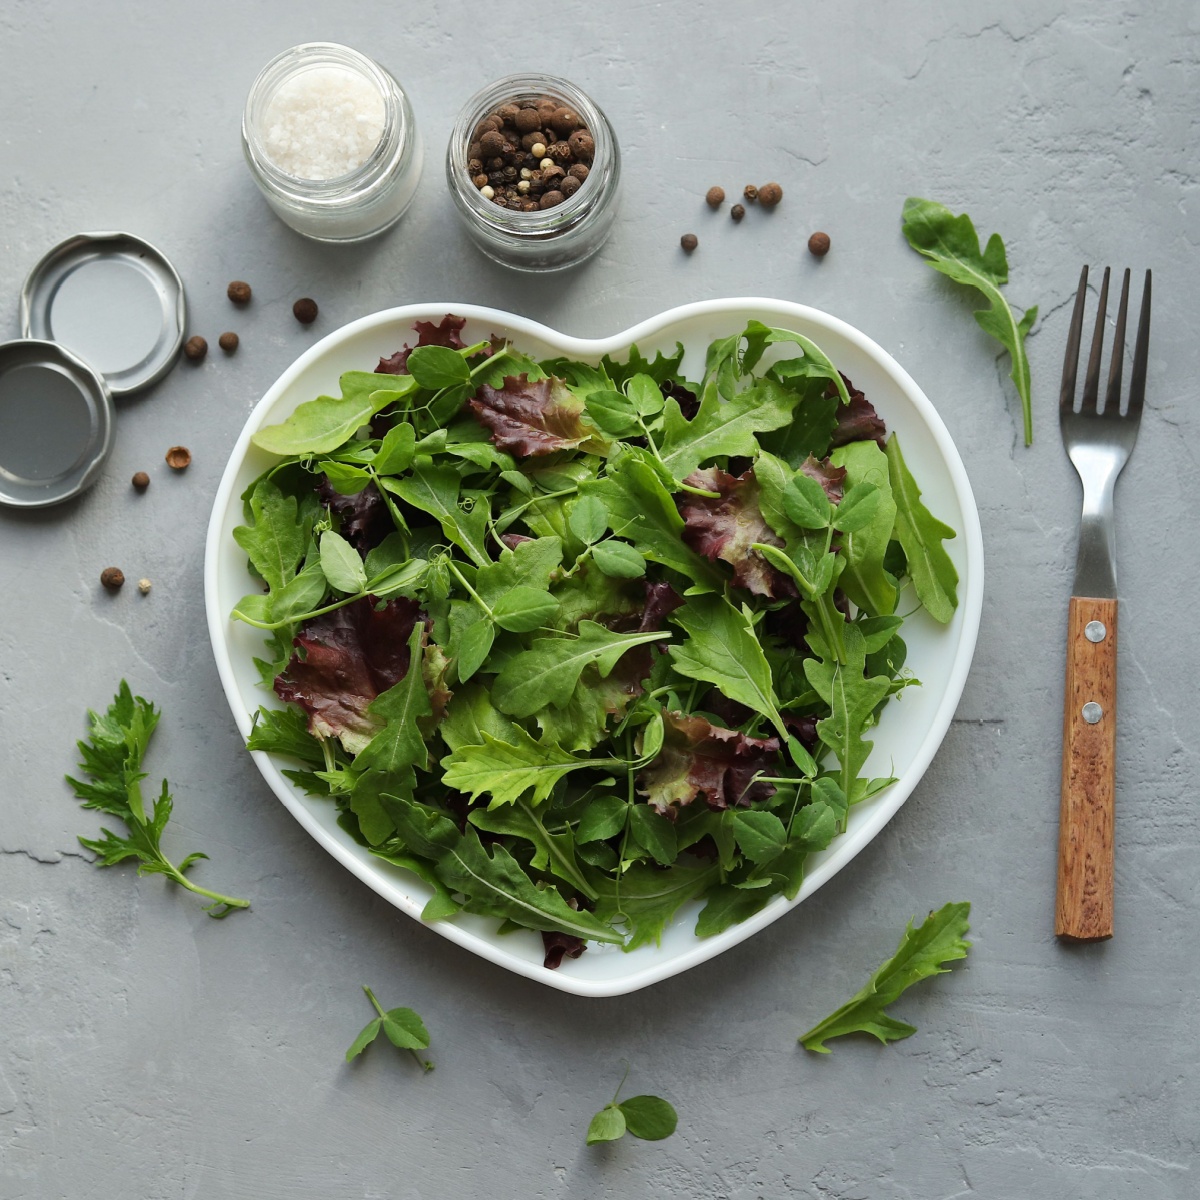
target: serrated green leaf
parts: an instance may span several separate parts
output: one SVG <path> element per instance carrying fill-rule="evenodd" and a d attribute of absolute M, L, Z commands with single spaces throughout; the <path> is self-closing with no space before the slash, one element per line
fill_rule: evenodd
<path fill-rule="evenodd" d="M 582 871 L 576 858 L 575 839 L 569 828 L 565 827 L 551 831 L 540 816 L 520 800 L 514 806 L 495 810 L 473 810 L 469 817 L 471 824 L 490 833 L 521 838 L 534 846 L 534 855 L 530 864 L 536 871 L 549 871 L 589 899 L 595 899 L 596 892 Z"/>
<path fill-rule="evenodd" d="M 895 533 L 906 555 L 909 574 L 919 599 L 933 618 L 944 625 L 950 621 L 957 606 L 958 573 L 943 545 L 944 541 L 955 537 L 955 531 L 932 515 L 921 500 L 921 492 L 905 463 L 897 436 L 893 433 L 886 444 L 892 494 L 897 508 Z"/>
<path fill-rule="evenodd" d="M 682 646 L 671 645 L 668 650 L 676 670 L 688 677 L 713 684 L 729 699 L 737 701 L 768 718 L 783 738 L 787 736 L 774 691 L 770 670 L 748 609 L 739 610 L 722 597 L 696 596 L 671 615 L 671 620 L 682 627 L 689 636 Z"/>
<path fill-rule="evenodd" d="M 501 741 L 486 732 L 482 732 L 483 744 L 462 746 L 441 760 L 446 785 L 466 792 L 472 800 L 489 793 L 492 806 L 514 803 L 528 792 L 531 804 L 536 805 L 547 799 L 556 784 L 567 774 L 581 768 L 613 765 L 614 759 L 580 759 L 553 742 L 537 742 L 521 727 L 513 726 L 515 742 Z"/>
<path fill-rule="evenodd" d="M 253 435 L 251 440 L 262 449 L 283 456 L 330 453 L 345 443 L 378 412 L 417 389 L 417 380 L 408 376 L 373 375 L 363 372 L 348 372 L 341 377 L 342 397 L 323 396 L 302 404 L 282 423 L 265 427 Z"/>
<path fill-rule="evenodd" d="M 946 963 L 965 958 L 971 945 L 965 939 L 969 926 L 970 903 L 949 903 L 930 915 L 916 930 L 910 920 L 895 953 L 874 972 L 865 986 L 849 1001 L 798 1039 L 806 1049 L 820 1053 L 829 1053 L 826 1043 L 829 1039 L 855 1032 L 869 1033 L 884 1044 L 907 1037 L 916 1032 L 915 1027 L 891 1017 L 885 1010 L 911 985 L 927 977 L 947 972 Z"/>
<path fill-rule="evenodd" d="M 955 281 L 976 289 L 989 301 L 989 307 L 974 314 L 982 329 L 1002 344 L 1010 354 L 1012 379 L 1022 403 L 1025 444 L 1030 445 L 1033 438 L 1030 370 L 1024 341 L 1037 316 L 1037 306 L 1029 308 L 1019 320 L 998 288 L 1008 282 L 1008 268 L 1004 243 L 998 233 L 993 233 L 981 255 L 978 235 L 969 216 L 964 213 L 957 216 L 940 203 L 910 196 L 902 208 L 902 228 L 910 246 L 924 256 L 933 268 Z"/>
<path fill-rule="evenodd" d="M 284 494 L 272 480 L 264 478 L 256 483 L 248 501 L 254 524 L 235 528 L 232 536 L 246 553 L 255 569 L 272 590 L 283 587 L 293 577 L 308 544 L 309 525 L 300 518 L 297 497 Z"/>
<path fill-rule="evenodd" d="M 414 626 L 408 642 L 409 666 L 404 678 L 370 702 L 367 711 L 387 723 L 355 757 L 355 767 L 361 770 L 374 769 L 387 773 L 397 772 L 412 766 L 426 769 L 427 753 L 419 722 L 421 718 L 431 715 L 432 709 L 422 670 L 425 627 L 419 620 Z"/>
<path fill-rule="evenodd" d="M 665 638 L 668 634 L 655 632 L 623 634 L 616 633 L 593 621 L 584 620 L 579 623 L 577 638 L 536 638 L 528 649 L 511 658 L 496 677 L 492 697 L 498 708 L 519 719 L 529 716 L 548 704 L 563 707 L 569 700 L 584 668 L 593 662 L 602 676 L 607 676 L 622 655 L 632 648 Z"/>

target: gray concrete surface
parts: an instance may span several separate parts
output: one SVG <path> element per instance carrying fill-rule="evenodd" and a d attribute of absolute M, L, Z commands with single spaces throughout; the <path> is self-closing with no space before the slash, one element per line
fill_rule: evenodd
<path fill-rule="evenodd" d="M 78 229 L 130 229 L 163 247 L 186 279 L 192 326 L 215 347 L 199 369 L 184 363 L 148 395 L 121 404 L 116 452 L 95 490 L 58 510 L 0 516 L 0 1194 L 4 1200 L 154 1198 L 678 1197 L 949 1200 L 952 1196 L 1177 1199 L 1196 1195 L 1200 1060 L 1197 1038 L 1196 592 L 1200 72 L 1200 10 L 1187 0 L 795 4 L 324 4 L 0 2 L 0 336 L 16 336 L 19 284 L 46 248 Z M 919 790 L 869 851 L 794 914 L 716 961 L 629 998 L 599 1001 L 566 997 L 487 965 L 397 913 L 332 861 L 274 800 L 239 744 L 211 658 L 202 607 L 203 531 L 218 478 L 245 416 L 269 383 L 314 339 L 352 318 L 399 302 L 453 297 L 513 309 L 580 335 L 605 334 L 681 301 L 749 292 L 802 300 L 855 323 L 898 357 L 938 405 L 964 457 L 982 513 L 990 576 L 978 652 L 957 720 Z M 1067 949 L 1051 938 L 1064 629 L 1080 492 L 1058 441 L 1054 407 L 1072 291 L 1082 262 L 1156 270 L 1148 405 L 1137 451 L 1118 489 L 1121 615 L 1117 936 L 1108 944 Z M 341 40 L 379 57 L 409 86 L 429 149 L 412 212 L 392 234 L 358 249 L 309 245 L 278 224 L 255 192 L 237 145 L 240 104 L 257 69 L 282 47 L 314 37 Z M 527 279 L 488 264 L 459 235 L 440 162 L 456 109 L 484 81 L 529 66 L 570 76 L 607 109 L 626 152 L 623 216 L 603 254 L 572 275 Z M 196 877 L 253 897 L 253 912 L 217 924 L 160 879 L 93 868 L 75 838 L 96 828 L 61 782 L 87 706 L 104 704 L 121 676 L 166 709 L 149 767 L 175 784 L 171 847 L 210 852 Z M 1014 303 L 1043 306 L 1031 340 L 1037 440 L 1024 449 L 1006 363 L 970 320 L 972 300 L 926 268 L 900 238 L 899 207 L 910 192 L 940 199 L 1007 238 Z M 975 947 L 966 966 L 916 989 L 899 1007 L 920 1033 L 889 1048 L 851 1039 L 821 1060 L 797 1050 L 795 1035 L 859 987 L 913 915 L 954 898 L 972 901 Z M 670 1141 L 585 1148 L 585 1124 L 619 1079 L 628 1059 L 631 1088 L 672 1098 L 681 1124 Z M 438 1070 L 427 1078 L 382 1046 L 348 1068 L 342 1051 L 370 1014 L 358 983 L 427 1016 Z M 771 178 L 787 190 L 777 214 L 735 226 L 703 208 L 705 188 Z M 102 593 L 97 576 L 109 562 L 155 582 L 151 595 Z M 235 313 L 223 293 L 233 277 L 253 282 L 254 306 Z M 322 315 L 307 331 L 289 313 L 297 296 L 315 296 Z M 814 228 L 830 232 L 834 250 L 818 265 L 803 248 Z M 173 476 L 162 455 L 175 442 L 193 449 L 191 470 Z M 234 359 L 214 349 L 226 327 L 243 336 Z M 145 497 L 127 483 L 138 468 L 154 477 Z M 685 230 L 701 237 L 690 260 L 677 249 Z"/>

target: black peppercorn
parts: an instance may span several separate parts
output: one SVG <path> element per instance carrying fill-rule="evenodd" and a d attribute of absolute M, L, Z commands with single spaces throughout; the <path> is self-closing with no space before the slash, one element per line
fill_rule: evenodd
<path fill-rule="evenodd" d="M 779 203 L 783 196 L 782 186 L 775 182 L 769 182 L 758 189 L 758 202 L 764 207 L 770 209 Z"/>
<path fill-rule="evenodd" d="M 101 582 L 104 587 L 111 591 L 119 590 L 123 585 L 125 581 L 125 577 L 120 568 L 110 566 L 102 570 L 100 577 Z"/>
<path fill-rule="evenodd" d="M 693 252 L 698 246 L 698 237 L 693 233 L 685 233 L 680 240 L 680 244 L 683 250 L 689 254 Z"/>
<path fill-rule="evenodd" d="M 238 305 L 244 305 L 250 302 L 251 296 L 251 288 L 249 284 L 243 281 L 232 281 L 227 288 L 227 295 L 230 301 Z"/>
<path fill-rule="evenodd" d="M 740 222 L 743 218 L 745 214 L 745 207 L 741 204 L 735 204 L 731 207 L 730 214 L 731 218 L 736 222 Z"/>
<path fill-rule="evenodd" d="M 815 256 L 819 258 L 823 257 L 828 253 L 831 243 L 830 236 L 826 233 L 818 231 L 812 234 L 808 240 L 808 250 Z"/>
<path fill-rule="evenodd" d="M 203 360 L 207 352 L 207 341 L 202 337 L 197 335 L 192 337 L 187 340 L 184 346 L 184 354 L 190 361 L 199 362 Z"/>
<path fill-rule="evenodd" d="M 719 186 L 714 186 L 708 189 L 705 199 L 707 204 L 714 209 L 719 208 L 721 204 L 725 201 L 726 195 L 724 189 Z"/>
<path fill-rule="evenodd" d="M 315 301 L 306 297 L 297 300 L 293 306 L 293 314 L 300 323 L 308 325 L 315 321 L 318 314 L 318 307 Z"/>

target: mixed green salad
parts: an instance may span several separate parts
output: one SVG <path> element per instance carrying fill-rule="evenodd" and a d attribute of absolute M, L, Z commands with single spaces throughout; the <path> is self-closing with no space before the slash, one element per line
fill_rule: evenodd
<path fill-rule="evenodd" d="M 244 493 L 245 523 L 233 532 L 261 586 L 238 603 L 232 616 L 266 632 L 261 678 L 287 705 L 260 708 L 248 747 L 290 758 L 294 784 L 337 805 L 341 827 L 377 856 L 417 874 L 434 892 L 423 914 L 428 920 L 468 911 L 543 933 L 548 968 L 595 940 L 632 948 L 657 940 L 683 903 L 703 899 L 695 932 L 712 936 L 801 888 L 806 860 L 845 829 L 849 809 L 892 782 L 864 775 L 871 729 L 888 699 L 916 682 L 906 671 L 900 598 L 946 623 L 955 609 L 957 574 L 942 542 L 955 534 L 927 510 L 897 442 L 868 400 L 807 337 L 757 322 L 710 344 L 699 380 L 686 378 L 682 346 L 648 360 L 633 346 L 625 361 L 535 360 L 499 338 L 464 345 L 462 317 L 416 323 L 417 345 L 340 379 L 341 396 L 315 398 L 253 439 L 279 460 Z"/>

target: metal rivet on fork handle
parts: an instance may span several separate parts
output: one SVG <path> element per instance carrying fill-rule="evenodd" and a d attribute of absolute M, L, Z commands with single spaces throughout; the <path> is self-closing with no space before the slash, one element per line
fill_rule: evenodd
<path fill-rule="evenodd" d="M 1081 710 L 1081 715 L 1084 721 L 1092 725 L 1096 724 L 1103 718 L 1103 710 L 1101 705 L 1095 702 L 1089 702 L 1084 704 Z"/>
<path fill-rule="evenodd" d="M 1096 620 L 1088 622 L 1084 630 L 1085 637 L 1091 642 L 1096 643 L 1102 642 L 1107 635 L 1107 629 L 1103 622 Z"/>

